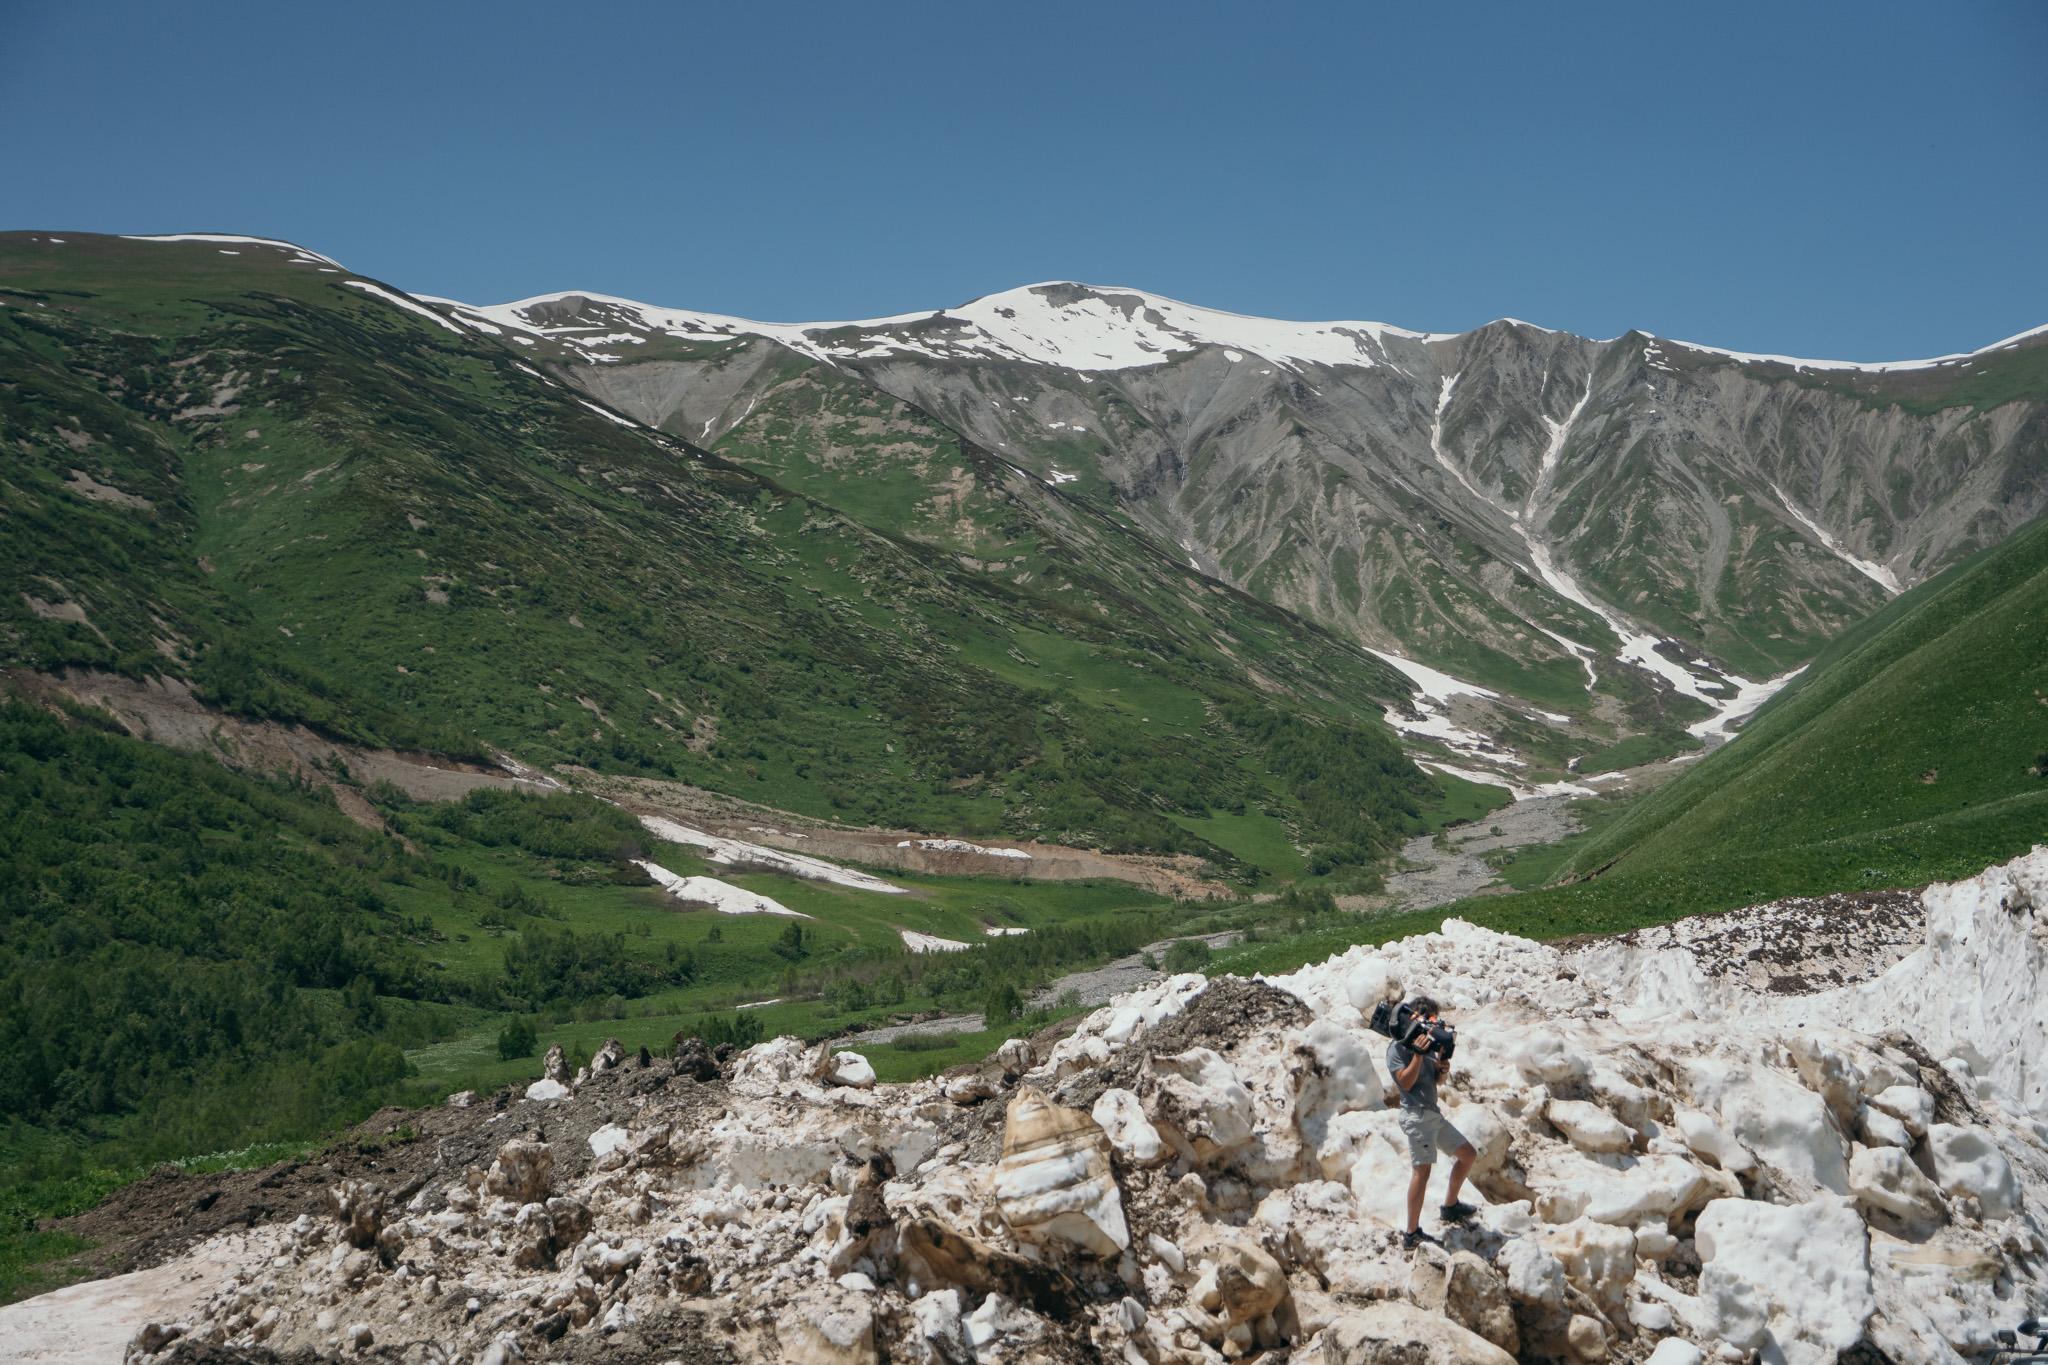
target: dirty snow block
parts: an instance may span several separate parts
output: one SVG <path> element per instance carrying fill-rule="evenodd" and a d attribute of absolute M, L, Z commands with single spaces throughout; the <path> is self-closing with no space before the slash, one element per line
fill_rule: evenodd
<path fill-rule="evenodd" d="M 2009 1161 L 1980 1129 L 1936 1122 L 1927 1128 L 1927 1147 L 1937 1184 L 1950 1194 L 1974 1196 L 1987 1221 L 2006 1218 L 2022 1210 L 2022 1195 Z"/>
<path fill-rule="evenodd" d="M 1721 1127 L 1791 1187 L 1847 1194 L 1847 1150 L 1822 1096 L 1762 1057 L 1715 1056 L 1692 1059 L 1687 1065 L 1686 1080 L 1694 1094 L 1710 1103 Z"/>
<path fill-rule="evenodd" d="M 1151 1121 L 1179 1138 L 1193 1160 L 1201 1164 L 1249 1144 L 1255 1128 L 1251 1097 L 1234 1068 L 1215 1051 L 1201 1046 L 1172 1056 L 1151 1056 L 1146 1064 L 1154 1079 L 1148 1106 Z"/>
<path fill-rule="evenodd" d="M 871 1089 L 876 1083 L 877 1077 L 873 1067 L 865 1057 L 851 1050 L 834 1053 L 826 1078 L 831 1085 L 860 1089 Z"/>
<path fill-rule="evenodd" d="M 1918 1168 L 1904 1150 L 1897 1147 L 1861 1148 L 1852 1159 L 1849 1178 L 1852 1192 L 1859 1207 L 1887 1214 L 1910 1229 L 1931 1229 L 1946 1221 L 1946 1211 L 1937 1188 Z"/>
<path fill-rule="evenodd" d="M 1591 1153 L 1616 1153 L 1630 1151 L 1633 1145 L 1633 1134 L 1624 1124 L 1599 1106 L 1583 1101 L 1551 1099 L 1544 1107 L 1544 1118 L 1579 1149 Z"/>
<path fill-rule="evenodd" d="M 1533 1237 L 1516 1237 L 1505 1242 L 1495 1260 L 1505 1278 L 1508 1291 L 1516 1301 L 1525 1305 L 1554 1309 L 1560 1308 L 1565 1301 L 1566 1275 L 1563 1263 Z"/>
<path fill-rule="evenodd" d="M 1722 1170 L 1738 1175 L 1753 1168 L 1756 1162 L 1747 1149 L 1710 1116 L 1696 1109 L 1680 1107 L 1675 1112 L 1674 1119 L 1681 1138 L 1691 1152 Z"/>
<path fill-rule="evenodd" d="M 1581 1217 L 1567 1224 L 1546 1229 L 1542 1234 L 1542 1246 L 1562 1264 L 1567 1279 L 1618 1319 L 1624 1310 L 1627 1289 L 1636 1271 L 1635 1237 L 1631 1230 Z"/>
<path fill-rule="evenodd" d="M 1007 1111 L 1001 1157 L 994 1171 L 993 1190 L 1003 1219 L 1020 1240 L 1042 1244 L 1061 1240 L 1100 1256 L 1114 1256 L 1129 1248 L 1129 1235 L 1118 1186 L 1112 1173 L 1110 1144 L 1101 1127 L 1085 1112 L 1056 1104 L 1034 1087 L 1024 1086 L 1012 1100 Z"/>
<path fill-rule="evenodd" d="M 1514 1356 L 1437 1313 L 1427 1312 L 1401 1300 L 1385 1300 L 1354 1309 L 1346 1309 L 1316 1336 L 1317 1352 L 1303 1354 L 1303 1359 L 1321 1365 L 1386 1365 L 1387 1361 L 1407 1365 L 1514 1365 Z"/>
<path fill-rule="evenodd" d="M 829 1288 L 812 1290 L 794 1299 L 776 1319 L 776 1332 L 784 1361 L 791 1365 L 868 1365 L 877 1359 L 873 1310 L 866 1295 L 834 1285 Z"/>
<path fill-rule="evenodd" d="M 1104 1132 L 1112 1146 L 1124 1160 L 1139 1166 L 1155 1164 L 1169 1155 L 1163 1140 L 1145 1115 L 1139 1096 L 1126 1089 L 1111 1086 L 1099 1096 L 1091 1111 L 1091 1116 Z"/>
<path fill-rule="evenodd" d="M 1896 1085 L 1870 1096 L 1867 1102 L 1871 1107 L 1888 1115 L 1899 1121 L 1914 1139 L 1924 1136 L 1935 1115 L 1935 1103 L 1931 1094 L 1921 1087 L 1910 1085 Z"/>
<path fill-rule="evenodd" d="M 1682 1156 L 1654 1154 L 1637 1161 L 1624 1170 L 1616 1170 L 1585 1160 L 1577 1171 L 1545 1189 L 1537 1201 L 1537 1210 L 1547 1221 L 1566 1222 L 1583 1216 L 1599 1223 L 1633 1227 L 1650 1221 L 1664 1226 L 1711 1201 L 1718 1194 L 1739 1193 L 1739 1182 L 1729 1175 L 1707 1172 Z"/>
<path fill-rule="evenodd" d="M 1562 1036 L 1552 1030 L 1534 1029 L 1512 1050 L 1511 1059 L 1516 1067 L 1527 1080 L 1547 1084 L 1566 1084 L 1583 1080 L 1590 1074 L 1590 1066 L 1585 1058 L 1569 1046 Z"/>
<path fill-rule="evenodd" d="M 1312 1150 L 1322 1145 L 1331 1121 L 1343 1113 L 1384 1108 L 1385 1090 L 1379 1058 L 1358 1034 L 1327 1019 L 1318 1019 L 1289 1036 L 1294 1063 L 1291 1068 L 1294 1079 L 1294 1124 L 1304 1146 Z"/>
<path fill-rule="evenodd" d="M 1915 1138 L 1905 1124 L 1893 1114 L 1874 1107 L 1869 1101 L 1857 1110 L 1855 1125 L 1858 1134 L 1868 1145 L 1911 1150 Z M 1854 1164 L 1852 1159 L 1851 1183 L 1854 1190 Z"/>
<path fill-rule="evenodd" d="M 1795 1365 L 1833 1365 L 1839 1353 L 1857 1344 L 1875 1307 L 1868 1261 L 1868 1236 L 1862 1220 L 1846 1200 L 1822 1196 L 1803 1205 L 1783 1206 L 1749 1200 L 1721 1199 L 1708 1204 L 1696 1223 L 1696 1247 L 1703 1264 L 1699 1294 L 1703 1330 L 1715 1339 Z"/>
<path fill-rule="evenodd" d="M 510 1199 L 522 1205 L 537 1202 L 545 1197 L 551 1185 L 553 1170 L 553 1154 L 544 1142 L 514 1139 L 504 1144 L 486 1175 L 485 1188 L 489 1194 Z"/>
<path fill-rule="evenodd" d="M 1372 956 L 1349 971 L 1344 982 L 1344 996 L 1360 1013 L 1369 1016 L 1374 1007 L 1383 1002 L 1399 999 L 1403 989 L 1402 979 L 1395 967 L 1383 956 Z"/>
<path fill-rule="evenodd" d="M 1470 1174 L 1475 1178 L 1501 1169 L 1509 1153 L 1510 1135 L 1505 1122 L 1491 1106 L 1475 1102 L 1460 1102 L 1445 1096 L 1444 1114 L 1474 1148 L 1476 1155 Z"/>
<path fill-rule="evenodd" d="M 1667 1337 L 1659 1343 L 1646 1360 L 1645 1365 L 1702 1365 L 1705 1358 L 1700 1348 L 1680 1337 Z"/>

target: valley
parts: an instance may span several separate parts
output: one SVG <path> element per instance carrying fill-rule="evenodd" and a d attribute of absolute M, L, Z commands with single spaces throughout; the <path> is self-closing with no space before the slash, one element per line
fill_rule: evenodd
<path fill-rule="evenodd" d="M 1725 910 L 1769 936 L 1817 904 L 1868 914 L 2023 855 L 2048 829 L 2047 334 L 1891 367 L 1738 355 L 1632 333 L 1601 342 L 1505 320 L 1459 335 L 1235 317 L 1135 291 L 1045 283 L 936 312 L 852 324 L 761 324 L 572 293 L 489 307 L 409 294 L 286 242 L 0 233 L 0 517 L 0 839 L 8 1070 L 0 1165 L 0 1299 L 103 1271 L 88 1210 L 168 1161 L 192 1179 L 385 1143 L 459 1120 L 432 1106 L 469 1092 L 525 1125 L 524 1091 L 551 1055 L 567 1079 L 718 1054 L 715 1086 L 760 1063 L 825 1111 L 964 1099 L 957 1142 L 991 1144 L 1001 1057 L 1099 1035 L 1139 1001 L 1316 971 L 1333 956 L 1439 954 L 1447 925 L 1527 957 Z M 803 1090 L 845 1050 L 877 1085 Z"/>

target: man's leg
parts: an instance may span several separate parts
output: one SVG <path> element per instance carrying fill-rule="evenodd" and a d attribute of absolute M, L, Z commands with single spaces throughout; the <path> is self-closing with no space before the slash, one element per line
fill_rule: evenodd
<path fill-rule="evenodd" d="M 1454 1151 L 1454 1163 L 1450 1173 L 1445 1206 L 1457 1203 L 1461 1188 L 1476 1158 L 1476 1149 L 1467 1141 Z M 1411 1205 L 1415 1204 L 1416 1195 L 1411 1188 Z M 1411 1209 L 1411 1223 L 1416 1216 Z"/>
<path fill-rule="evenodd" d="M 1407 1231 L 1413 1232 L 1419 1228 L 1421 1212 L 1432 1167 L 1424 1163 L 1413 1167 L 1407 1197 Z"/>

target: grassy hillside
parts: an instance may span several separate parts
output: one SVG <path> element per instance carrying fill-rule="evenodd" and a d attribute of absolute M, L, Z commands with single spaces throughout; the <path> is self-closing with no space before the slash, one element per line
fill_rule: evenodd
<path fill-rule="evenodd" d="M 2048 835 L 2048 521 L 2039 520 L 2006 542 L 1904 595 L 1833 643 L 1808 671 L 1746 726 L 1739 741 L 1716 752 L 1576 850 L 1566 873 L 1580 877 L 1634 876 L 1733 858 L 1764 860 L 1848 886 L 1858 878 L 1888 883 L 1963 870 L 2025 850 L 2028 840 Z"/>
<path fill-rule="evenodd" d="M 1178 568 L 1174 558 L 956 439 L 931 450 L 1007 543 L 974 554 L 877 530 L 822 499 L 888 496 L 853 479 L 805 480 L 809 495 L 772 480 L 810 467 L 795 426 L 759 432 L 748 469 L 604 413 L 522 361 L 514 345 L 402 307 L 336 268 L 279 247 L 0 235 L 0 435 L 12 457 L 0 485 L 0 662 L 42 670 L 84 667 L 188 679 L 212 705 L 384 744 L 664 775 L 803 813 L 967 833 L 1012 833 L 1127 850 L 1195 852 L 1250 877 L 1255 867 L 1197 832 L 1219 817 L 1252 823 L 1251 843 L 1311 846 L 1321 867 L 1368 867 L 1443 796 L 1377 724 L 1378 705 L 1406 687 L 1370 658 L 1300 621 Z"/>

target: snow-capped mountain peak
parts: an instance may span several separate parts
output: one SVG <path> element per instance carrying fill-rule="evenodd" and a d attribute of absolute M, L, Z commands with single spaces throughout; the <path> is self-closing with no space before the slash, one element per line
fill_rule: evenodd
<path fill-rule="evenodd" d="M 939 311 L 840 322 L 768 323 L 690 310 L 670 309 L 583 291 L 551 294 L 493 306 L 452 305 L 473 318 L 591 350 L 632 343 L 643 333 L 698 340 L 761 335 L 819 360 L 882 359 L 899 354 L 946 360 L 1005 360 L 1044 364 L 1087 373 L 1156 366 L 1205 346 L 1222 349 L 1233 359 L 1255 358 L 1283 366 L 1305 364 L 1369 368 L 1385 362 L 1384 340 L 1433 341 L 1449 337 L 1367 321 L 1298 322 L 1254 317 L 1201 307 L 1140 290 L 1052 281 L 1007 290 Z"/>

